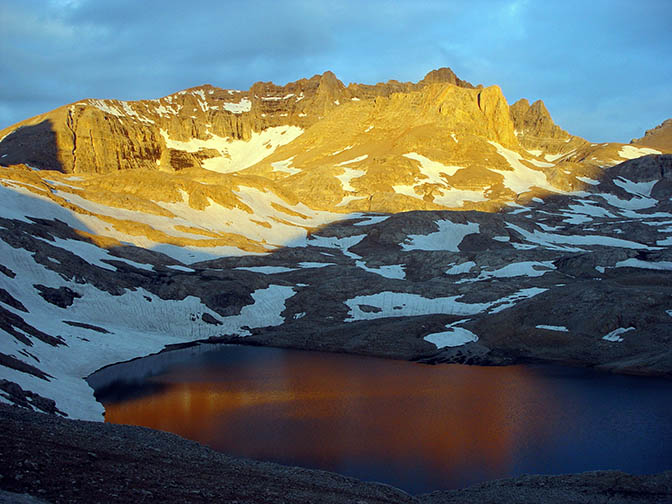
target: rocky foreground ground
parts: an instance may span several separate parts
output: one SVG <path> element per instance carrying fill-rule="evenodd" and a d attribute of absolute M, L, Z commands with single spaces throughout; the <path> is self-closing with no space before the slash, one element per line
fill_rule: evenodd
<path fill-rule="evenodd" d="M 140 427 L 67 420 L 53 415 L 35 413 L 19 408 L 0 404 L 0 502 L 105 503 L 158 502 L 202 503 L 207 502 L 254 503 L 432 503 L 534 503 L 547 502 L 609 504 L 672 503 L 672 470 L 657 475 L 637 476 L 614 471 L 603 471 L 561 476 L 528 476 L 485 483 L 466 489 L 412 496 L 387 485 L 365 482 L 331 473 L 231 457 L 175 435 Z"/>

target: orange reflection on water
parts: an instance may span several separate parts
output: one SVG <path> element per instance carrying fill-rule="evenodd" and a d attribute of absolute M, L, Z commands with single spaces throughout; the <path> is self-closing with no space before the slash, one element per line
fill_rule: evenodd
<path fill-rule="evenodd" d="M 175 371 L 156 378 L 169 386 L 155 395 L 113 404 L 106 404 L 106 422 L 142 425 L 173 432 L 228 453 L 264 459 L 283 459 L 335 470 L 347 460 L 358 457 L 382 461 L 417 460 L 418 465 L 447 474 L 464 464 L 504 473 L 511 464 L 516 445 L 523 438 L 543 436 L 546 415 L 554 409 L 553 399 L 538 391 L 535 375 L 523 367 L 493 368 L 473 368 L 461 366 L 428 366 L 405 362 L 303 352 L 286 352 L 282 357 L 255 365 L 232 364 L 225 367 L 209 366 L 199 369 L 195 378 L 193 370 Z"/>

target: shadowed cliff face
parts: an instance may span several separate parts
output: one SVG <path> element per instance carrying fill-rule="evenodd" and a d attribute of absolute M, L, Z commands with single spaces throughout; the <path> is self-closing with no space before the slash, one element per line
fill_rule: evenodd
<path fill-rule="evenodd" d="M 0 165 L 5 166 L 21 163 L 28 165 L 33 168 L 43 170 L 54 170 L 63 172 L 64 168 L 60 160 L 58 144 L 52 120 L 47 119 L 34 125 L 21 126 L 11 132 L 0 141 Z"/>

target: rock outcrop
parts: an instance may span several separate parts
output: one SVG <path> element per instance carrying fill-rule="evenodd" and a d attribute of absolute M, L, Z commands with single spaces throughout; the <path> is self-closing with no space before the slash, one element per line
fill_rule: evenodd
<path fill-rule="evenodd" d="M 646 131 L 644 137 L 638 139 L 634 139 L 629 143 L 655 148 L 667 152 L 672 152 L 672 119 L 668 119 L 654 128 Z"/>
<path fill-rule="evenodd" d="M 537 150 L 546 152 L 550 154 L 554 154 L 571 150 L 568 144 L 571 143 L 571 148 L 575 148 L 579 145 L 584 145 L 588 143 L 579 138 L 574 137 L 555 124 L 542 100 L 537 100 L 531 106 L 528 100 L 523 98 L 519 100 L 510 107 L 510 112 L 516 131 L 518 139 L 523 147 L 529 150 Z"/>

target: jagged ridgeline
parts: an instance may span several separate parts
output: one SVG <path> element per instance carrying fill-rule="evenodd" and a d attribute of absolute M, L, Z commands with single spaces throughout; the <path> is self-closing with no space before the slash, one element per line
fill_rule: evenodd
<path fill-rule="evenodd" d="M 472 86 L 445 68 L 431 72 L 418 83 L 343 84 L 330 72 L 287 84 L 255 83 L 247 92 L 204 85 L 153 100 L 86 99 L 27 120 L 0 132 L 0 374 L 0 399 L 83 418 L 101 418 L 102 409 L 82 377 L 107 364 L 157 351 L 169 344 L 208 338 L 442 362 L 497 364 L 534 360 L 579 364 L 630 373 L 671 374 L 670 325 L 672 321 L 672 163 L 666 123 L 630 144 L 588 142 L 557 127 L 543 103 L 521 100 L 509 106 L 499 87 Z"/>

